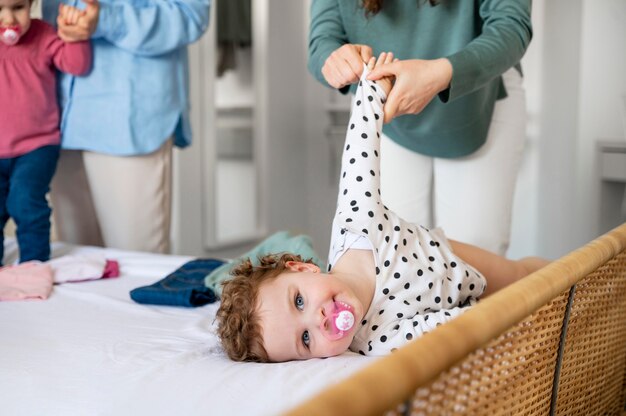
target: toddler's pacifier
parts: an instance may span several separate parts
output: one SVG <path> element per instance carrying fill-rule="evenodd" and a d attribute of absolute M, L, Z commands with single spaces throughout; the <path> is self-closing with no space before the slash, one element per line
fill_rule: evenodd
<path fill-rule="evenodd" d="M 9 27 L 0 28 L 0 39 L 4 43 L 9 46 L 15 45 L 18 41 L 20 37 L 20 26 L 11 26 Z"/>
<path fill-rule="evenodd" d="M 337 340 L 343 337 L 345 333 L 353 327 L 355 320 L 355 318 L 350 306 L 348 304 L 338 301 L 334 301 L 334 309 L 333 313 L 329 315 L 321 322 L 320 327 L 323 334 L 330 340 Z"/>

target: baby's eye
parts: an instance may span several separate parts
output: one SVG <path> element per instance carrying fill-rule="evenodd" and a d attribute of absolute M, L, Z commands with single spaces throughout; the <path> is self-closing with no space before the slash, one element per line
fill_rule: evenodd
<path fill-rule="evenodd" d="M 304 345 L 307 349 L 309 348 L 310 340 L 309 330 L 305 330 L 302 335 L 302 341 Z"/>
<path fill-rule="evenodd" d="M 298 293 L 295 298 L 295 305 L 299 310 L 303 310 L 304 306 L 304 301 L 302 296 Z"/>

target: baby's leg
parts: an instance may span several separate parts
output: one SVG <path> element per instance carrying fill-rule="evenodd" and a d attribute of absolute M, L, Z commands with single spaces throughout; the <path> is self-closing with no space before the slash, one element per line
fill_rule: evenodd
<path fill-rule="evenodd" d="M 517 260 L 511 260 L 475 246 L 459 242 L 453 240 L 449 240 L 453 250 L 456 255 L 469 264 L 477 269 L 487 279 L 487 288 L 482 296 L 487 296 L 501 289 L 527 275 L 541 268 L 549 263 L 549 261 L 538 257 L 528 257 Z"/>
<path fill-rule="evenodd" d="M 14 160 L 13 169 L 10 175 L 10 186 L 7 198 L 7 210 L 15 221 L 17 238 L 20 252 L 20 263 L 31 260 L 48 261 L 50 253 L 50 219 L 51 209 L 46 198 L 51 180 L 54 173 L 59 155 L 59 145 L 48 145 L 36 149 L 19 157 Z"/>
<path fill-rule="evenodd" d="M 550 263 L 550 261 L 546 259 L 539 257 L 532 256 L 530 257 L 525 257 L 521 259 L 517 260 L 517 262 L 522 264 L 526 269 L 529 274 L 535 271 L 540 269 Z"/>

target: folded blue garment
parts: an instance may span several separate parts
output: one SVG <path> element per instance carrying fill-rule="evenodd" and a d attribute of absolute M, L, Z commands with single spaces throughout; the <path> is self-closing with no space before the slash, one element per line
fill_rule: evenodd
<path fill-rule="evenodd" d="M 221 260 L 205 258 L 207 259 L 198 259 L 187 262 L 173 272 L 154 284 L 133 289 L 130 293 L 130 297 L 136 302 L 144 304 L 151 304 L 177 306 L 192 307 L 202 306 L 214 302 L 218 299 L 215 293 L 212 289 L 206 287 L 204 283 L 205 277 L 218 267 L 225 263 Z"/>

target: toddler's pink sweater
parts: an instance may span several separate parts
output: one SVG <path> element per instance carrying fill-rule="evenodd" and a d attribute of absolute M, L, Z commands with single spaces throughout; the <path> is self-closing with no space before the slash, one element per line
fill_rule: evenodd
<path fill-rule="evenodd" d="M 59 144 L 59 108 L 56 91 L 56 69 L 75 75 L 87 74 L 91 66 L 91 47 L 88 41 L 71 43 L 66 43 L 59 39 L 54 28 L 41 20 L 33 19 L 30 28 L 16 45 L 8 46 L 0 42 L 0 158 L 9 158 L 19 156 L 46 145 Z"/>

